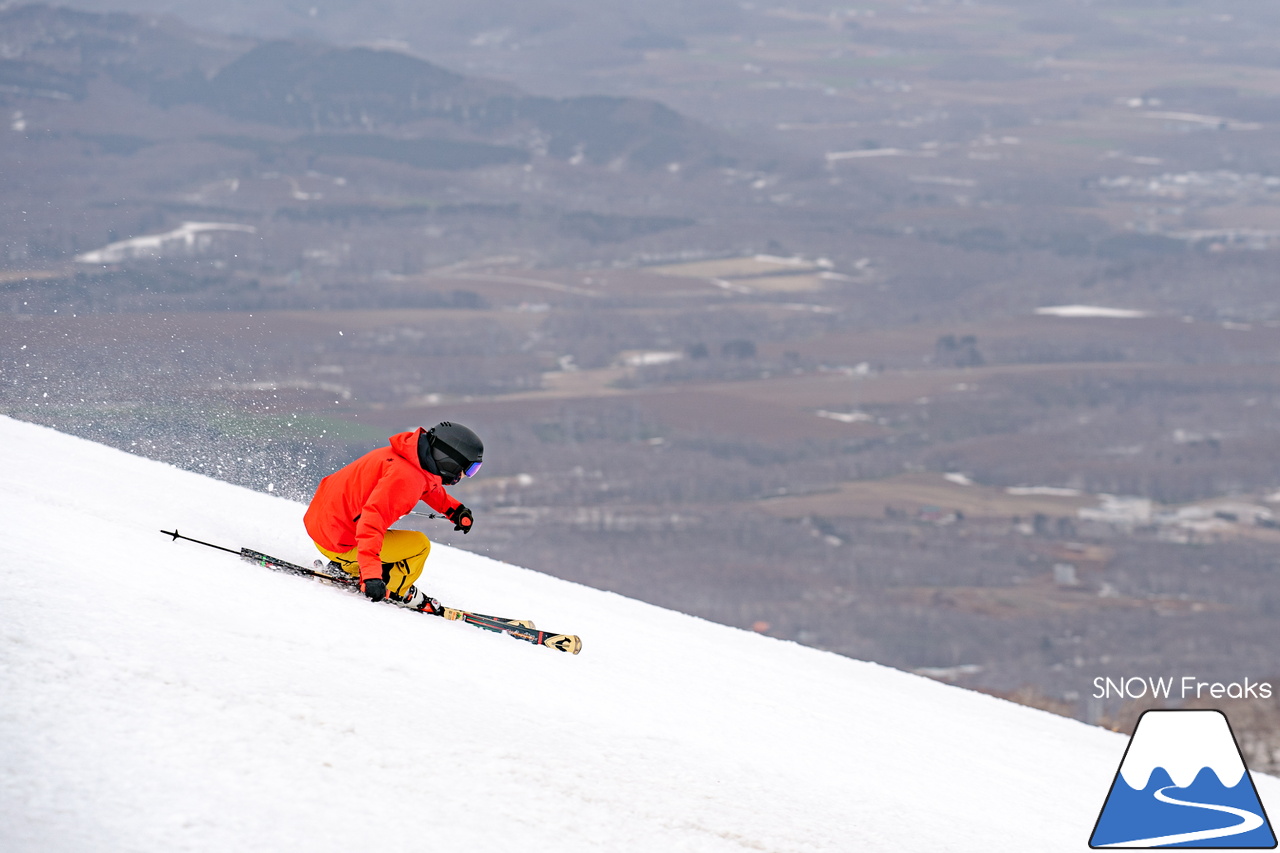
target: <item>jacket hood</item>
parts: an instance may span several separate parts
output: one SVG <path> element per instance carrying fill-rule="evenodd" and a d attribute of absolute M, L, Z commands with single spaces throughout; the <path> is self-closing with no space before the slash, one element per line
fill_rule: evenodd
<path fill-rule="evenodd" d="M 425 432 L 421 427 L 417 429 L 396 434 L 389 438 L 389 443 L 394 452 L 418 466 L 422 467 L 418 451 L 419 439 Z"/>

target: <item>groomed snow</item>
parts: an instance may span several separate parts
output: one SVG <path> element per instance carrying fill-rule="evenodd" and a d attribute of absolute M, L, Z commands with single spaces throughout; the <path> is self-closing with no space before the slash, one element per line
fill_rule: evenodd
<path fill-rule="evenodd" d="M 223 553 L 161 536 L 161 527 L 237 548 L 243 545 L 299 562 L 312 559 L 299 504 L 238 488 L 25 423 L 0 418 L 0 509 L 7 546 L 0 595 L 0 851 L 461 851 L 499 844 L 531 851 L 1040 851 L 1083 850 L 1126 745 L 1119 735 L 904 673 L 706 622 L 439 545 L 428 564 L 425 586 L 444 601 L 582 634 L 585 650 L 575 657 L 363 599 L 321 584 L 270 572 Z M 1265 802 L 1280 786 L 1254 774 Z M 483 543 L 482 515 L 473 536 Z"/>

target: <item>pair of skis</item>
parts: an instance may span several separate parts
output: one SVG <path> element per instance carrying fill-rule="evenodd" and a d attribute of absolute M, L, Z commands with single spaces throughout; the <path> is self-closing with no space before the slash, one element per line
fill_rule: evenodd
<path fill-rule="evenodd" d="M 436 613 L 430 609 L 416 611 L 432 615 L 438 615 L 448 620 L 463 622 L 487 630 L 501 633 L 534 644 L 577 655 L 582 647 L 581 639 L 575 635 L 554 633 L 540 630 L 529 620 L 507 619 L 449 607 L 442 607 L 441 612 Z M 237 550 L 202 541 L 180 534 L 176 529 L 172 531 L 160 530 L 175 541 L 181 539 L 236 554 L 247 561 L 272 570 L 305 577 L 309 577 L 354 591 L 358 585 L 356 579 L 343 575 L 334 575 L 316 568 L 308 568 L 247 548 Z"/>

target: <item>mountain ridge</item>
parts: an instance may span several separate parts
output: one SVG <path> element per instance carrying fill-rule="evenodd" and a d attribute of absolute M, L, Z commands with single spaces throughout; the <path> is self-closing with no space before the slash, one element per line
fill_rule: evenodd
<path fill-rule="evenodd" d="M 654 101 L 614 96 L 541 97 L 527 94 L 509 84 L 468 77 L 401 51 L 368 47 L 337 47 L 299 40 L 209 39 L 174 22 L 118 13 L 101 14 L 37 4 L 0 11 L 7 57 L 0 65 L 0 101 L 7 95 L 82 101 L 91 97 L 90 82 L 104 76 L 142 94 L 162 109 L 191 103 L 232 118 L 268 126 L 429 141 L 440 136 L 462 143 L 521 150 L 563 160 L 579 157 L 598 165 L 622 162 L 647 171 L 672 163 L 727 162 L 733 159 L 719 150 L 726 142 L 720 135 Z M 426 160 L 428 168 L 472 168 L 515 159 L 494 158 L 492 150 L 471 162 Z M 406 163 L 404 157 L 385 157 L 375 144 L 363 155 Z"/>

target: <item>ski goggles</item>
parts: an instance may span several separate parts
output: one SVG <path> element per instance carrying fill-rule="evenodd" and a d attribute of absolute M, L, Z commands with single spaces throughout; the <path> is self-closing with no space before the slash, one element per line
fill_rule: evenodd
<path fill-rule="evenodd" d="M 482 465 L 482 461 L 478 461 L 469 464 L 463 471 L 463 476 L 470 478 L 474 476 L 480 469 Z"/>

